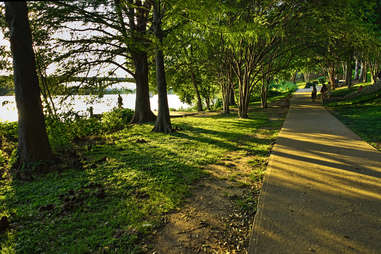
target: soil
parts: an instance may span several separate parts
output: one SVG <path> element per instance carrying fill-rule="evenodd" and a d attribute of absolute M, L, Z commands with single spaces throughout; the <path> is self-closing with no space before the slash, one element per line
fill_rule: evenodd
<path fill-rule="evenodd" d="M 256 211 L 257 201 L 262 184 L 262 177 L 255 182 L 251 178 L 253 166 L 253 161 L 258 161 L 257 167 L 265 168 L 268 160 L 248 152 L 236 151 L 225 155 L 224 159 L 216 164 L 208 165 L 204 170 L 209 174 L 193 186 L 192 194 L 181 209 L 166 215 L 166 223 L 161 230 L 155 233 L 154 239 L 151 245 L 152 249 L 146 253 L 158 254 L 228 253 L 248 253 L 248 246 L 251 229 Z M 273 105 L 266 109 L 272 118 L 284 118 L 288 108 L 288 98 L 284 101 Z M 264 138 L 269 134 L 269 129 L 265 128 L 252 135 Z"/>

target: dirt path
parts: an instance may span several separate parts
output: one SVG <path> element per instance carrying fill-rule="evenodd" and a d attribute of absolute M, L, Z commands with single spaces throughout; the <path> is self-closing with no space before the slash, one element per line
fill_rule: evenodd
<path fill-rule="evenodd" d="M 322 253 L 326 254 L 335 253 L 381 253 L 381 153 L 377 151 L 358 137 L 317 103 L 311 103 L 308 93 L 297 93 L 291 101 L 291 106 L 286 121 L 274 147 L 266 173 L 265 180 L 261 193 L 258 212 L 255 218 L 253 234 L 250 243 L 249 253 L 263 254 L 270 253 Z"/>
<path fill-rule="evenodd" d="M 227 253 L 233 254 L 248 253 L 248 247 L 251 229 L 256 211 L 257 200 L 263 180 L 262 176 L 268 161 L 268 155 L 262 154 L 257 154 L 244 150 L 238 150 L 224 155 L 224 159 L 215 164 L 209 165 L 203 169 L 209 173 L 197 182 L 192 188 L 192 196 L 187 199 L 182 208 L 167 215 L 165 226 L 157 232 L 152 243 L 153 249 L 148 253 L 163 254 Z M 275 120 L 284 119 L 288 109 L 288 99 L 284 99 L 266 110 L 270 118 Z M 274 131 L 269 128 L 259 129 L 256 133 L 248 134 L 260 139 L 274 139 Z M 255 182 L 253 182 L 253 168 L 257 169 L 260 174 Z M 208 112 L 199 116 L 219 114 L 215 112 Z M 260 110 L 252 108 L 251 110 Z"/>

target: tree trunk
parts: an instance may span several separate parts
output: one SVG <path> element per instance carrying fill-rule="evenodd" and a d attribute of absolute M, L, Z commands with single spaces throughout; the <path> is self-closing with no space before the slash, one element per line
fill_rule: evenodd
<path fill-rule="evenodd" d="M 202 101 L 199 90 L 198 86 L 198 82 L 197 81 L 196 76 L 192 68 L 191 69 L 191 75 L 192 83 L 194 87 L 196 93 L 197 101 L 197 111 L 199 112 L 203 111 L 202 105 Z"/>
<path fill-rule="evenodd" d="M 232 84 L 230 84 L 230 94 L 229 105 L 232 106 L 237 105 L 235 100 L 234 89 L 234 85 Z"/>
<path fill-rule="evenodd" d="M 352 85 L 352 55 L 350 55 L 347 60 L 346 69 L 346 84 L 348 87 L 349 89 Z"/>
<path fill-rule="evenodd" d="M 239 103 L 239 109 L 238 113 L 240 118 L 248 118 L 248 114 L 249 94 L 249 90 L 248 81 L 244 78 L 241 77 L 239 81 L 239 90 L 240 94 Z"/>
<path fill-rule="evenodd" d="M 363 66 L 362 70 L 363 69 L 362 73 L 362 77 L 361 78 L 362 82 L 367 82 L 367 63 L 365 62 L 363 62 Z"/>
<path fill-rule="evenodd" d="M 127 39 L 129 35 L 127 31 L 125 22 L 122 15 L 121 5 L 120 0 L 114 0 L 119 23 L 122 29 L 122 33 L 125 38 L 126 45 L 131 54 L 134 64 L 135 70 L 136 92 L 135 111 L 131 121 L 131 123 L 141 123 L 152 122 L 157 118 L 152 112 L 150 107 L 148 75 L 149 71 L 146 51 L 138 48 L 130 47 Z M 141 1 L 137 1 L 137 5 L 136 12 L 131 9 L 128 15 L 129 23 L 129 32 L 133 39 L 136 39 L 140 43 L 144 44 L 144 39 L 140 38 L 137 34 L 141 35 L 146 33 L 147 28 L 147 17 L 151 7 L 143 7 Z"/>
<path fill-rule="evenodd" d="M 261 88 L 261 102 L 262 108 L 267 108 L 268 106 L 267 100 L 268 94 L 268 92 L 269 82 L 268 82 L 264 80 L 263 80 Z"/>
<path fill-rule="evenodd" d="M 310 81 L 310 77 L 309 73 L 305 72 L 307 73 L 304 73 L 304 78 L 305 82 L 309 82 Z"/>
<path fill-rule="evenodd" d="M 342 62 L 342 79 L 345 80 L 346 80 L 346 78 L 347 68 L 346 63 Z"/>
<path fill-rule="evenodd" d="M 330 84 L 330 89 L 333 90 L 336 88 L 335 75 L 335 69 L 334 65 L 333 65 L 328 68 L 328 76 Z"/>
<path fill-rule="evenodd" d="M 296 83 L 296 81 L 298 72 L 295 72 L 293 76 L 293 79 L 292 81 L 295 85 Z"/>
<path fill-rule="evenodd" d="M 204 96 L 207 109 L 210 111 L 211 110 L 210 99 L 209 95 L 205 95 L 207 96 Z"/>
<path fill-rule="evenodd" d="M 358 80 L 359 79 L 359 75 L 360 63 L 356 57 L 355 63 L 355 67 L 354 80 Z"/>
<path fill-rule="evenodd" d="M 167 86 L 165 74 L 164 59 L 162 48 L 161 50 L 163 37 L 161 25 L 160 0 L 156 0 L 154 3 L 153 22 L 153 27 L 156 38 L 157 37 L 159 44 L 156 49 L 156 54 L 155 58 L 156 64 L 156 78 L 158 93 L 158 116 L 154 127 L 152 131 L 157 132 L 169 133 L 173 132 L 171 124 L 168 104 L 167 93 Z"/>
<path fill-rule="evenodd" d="M 360 70 L 359 68 L 358 79 L 361 83 L 363 75 L 363 71 L 364 63 L 363 62 L 359 62 Z"/>
<path fill-rule="evenodd" d="M 377 74 L 378 72 L 376 67 L 376 63 L 370 63 L 369 66 L 371 81 L 372 84 L 375 84 L 377 78 Z"/>
<path fill-rule="evenodd" d="M 222 87 L 222 95 L 223 109 L 223 113 L 228 114 L 230 113 L 230 107 L 229 109 L 230 103 L 230 101 L 231 85 L 226 83 L 227 82 L 223 82 Z"/>
<path fill-rule="evenodd" d="M 148 77 L 148 65 L 147 56 L 146 52 L 140 51 L 141 52 L 136 51 L 132 55 L 135 67 L 136 92 L 135 111 L 134 115 L 130 123 L 142 123 L 151 122 L 155 121 L 156 117 L 152 112 L 150 106 L 149 90 Z"/>
<path fill-rule="evenodd" d="M 10 31 L 10 42 L 13 59 L 16 104 L 18 111 L 18 162 L 15 166 L 21 169 L 28 169 L 36 163 L 44 161 L 49 161 L 53 159 L 53 155 L 49 143 L 44 118 L 40 95 L 40 91 L 36 69 L 35 56 L 32 47 L 32 39 L 28 17 L 26 2 L 5 2 L 6 12 L 6 18 Z"/>

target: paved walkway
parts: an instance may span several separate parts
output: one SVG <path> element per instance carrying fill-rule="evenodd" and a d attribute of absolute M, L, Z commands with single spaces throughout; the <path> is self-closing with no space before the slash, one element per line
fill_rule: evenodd
<path fill-rule="evenodd" d="M 264 185 L 261 194 L 249 250 L 249 254 L 316 253 L 328 254 L 349 253 L 353 254 L 368 253 L 381 254 L 381 153 L 377 151 L 358 137 L 317 103 L 312 103 L 309 97 L 311 93 L 296 93 L 292 99 L 290 110 L 272 153 L 266 173 Z"/>

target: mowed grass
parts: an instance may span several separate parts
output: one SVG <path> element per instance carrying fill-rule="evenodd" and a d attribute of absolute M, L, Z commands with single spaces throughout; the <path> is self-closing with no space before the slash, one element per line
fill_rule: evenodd
<path fill-rule="evenodd" d="M 360 86 L 365 87 L 373 84 L 370 82 L 365 82 L 367 83 L 362 83 L 354 84 L 351 88 L 345 87 L 347 86 L 336 88 L 335 90 L 331 91 L 331 96 L 334 97 L 344 97 L 344 96 L 356 91 L 358 91 L 358 90 Z"/>
<path fill-rule="evenodd" d="M 181 208 L 185 198 L 191 195 L 192 184 L 207 174 L 202 168 L 206 165 L 215 163 L 227 153 L 233 151 L 240 151 L 267 157 L 283 120 L 269 120 L 269 116 L 264 112 L 254 112 L 249 115 L 251 119 L 239 119 L 235 115 L 223 115 L 177 118 L 172 120 L 178 131 L 171 135 L 150 132 L 153 126 L 149 124 L 130 126 L 125 129 L 112 134 L 96 137 L 78 144 L 75 149 L 82 161 L 82 165 L 73 166 L 60 172 L 55 171 L 45 175 L 35 177 L 32 181 L 23 181 L 8 179 L 0 179 L 0 216 L 7 216 L 10 222 L 10 228 L 4 233 L 0 233 L 1 253 L 141 253 L 148 249 L 150 239 L 165 222 L 163 218 L 166 213 Z M 249 136 L 261 128 L 270 129 L 274 134 L 269 138 L 263 139 Z"/>
<path fill-rule="evenodd" d="M 335 114 L 335 116 L 350 128 L 363 139 L 376 148 L 381 151 L 381 91 L 368 95 L 359 96 L 350 100 L 346 101 L 342 101 L 334 103 L 328 104 L 329 109 Z M 347 94 L 349 89 L 341 89 L 341 94 Z M 355 86 L 352 90 L 357 88 Z"/>

